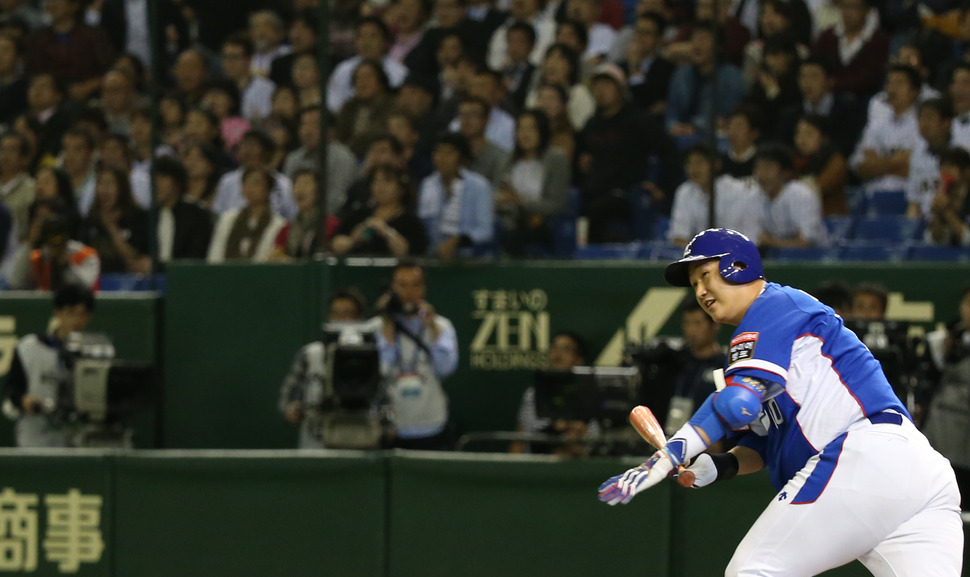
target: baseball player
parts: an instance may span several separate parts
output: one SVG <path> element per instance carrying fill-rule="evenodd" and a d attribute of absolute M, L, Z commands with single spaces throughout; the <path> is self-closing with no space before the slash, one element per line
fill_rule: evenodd
<path fill-rule="evenodd" d="M 930 446 L 892 390 L 876 359 L 832 310 L 802 291 L 766 281 L 757 247 L 746 236 L 729 229 L 707 229 L 694 237 L 681 259 L 667 266 L 664 277 L 672 285 L 693 288 L 698 302 L 715 321 L 736 326 L 726 362 L 726 388 L 711 395 L 679 431 L 645 463 L 607 481 L 600 488 L 599 499 L 610 504 L 627 503 L 640 492 L 658 483 L 678 466 L 691 463 L 696 488 L 768 467 L 776 495 L 739 545 L 725 574 L 729 576 L 812 576 L 858 559 L 877 577 L 959 577 L 962 568 L 963 540 L 959 493 L 950 463 Z M 702 453 L 710 444 L 733 432 L 739 433 L 738 446 L 723 455 Z"/>

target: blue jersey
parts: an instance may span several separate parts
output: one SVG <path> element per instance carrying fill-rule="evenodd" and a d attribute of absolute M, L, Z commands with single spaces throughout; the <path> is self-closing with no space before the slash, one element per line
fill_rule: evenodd
<path fill-rule="evenodd" d="M 736 381 L 749 377 L 769 383 L 758 420 L 752 423 L 750 432 L 738 444 L 758 450 L 769 468 L 772 485 L 779 491 L 808 461 L 847 430 L 854 423 L 889 408 L 909 417 L 885 376 L 879 363 L 854 333 L 844 327 L 843 321 L 833 310 L 802 291 L 768 282 L 764 291 L 750 306 L 731 340 L 725 373 Z"/>

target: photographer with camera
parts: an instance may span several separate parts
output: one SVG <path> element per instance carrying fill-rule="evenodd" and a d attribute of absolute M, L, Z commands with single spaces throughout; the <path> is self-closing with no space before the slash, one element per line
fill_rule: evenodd
<path fill-rule="evenodd" d="M 323 382 L 329 378 L 327 368 L 327 348 L 323 341 L 316 341 L 301 347 L 282 385 L 279 400 L 279 409 L 289 423 L 300 426 L 298 448 L 303 449 L 324 448 L 318 413 L 310 404 L 322 397 Z M 351 287 L 335 291 L 329 302 L 328 323 L 360 322 L 364 320 L 366 300 L 357 288 Z"/>
<path fill-rule="evenodd" d="M 434 307 L 426 301 L 426 279 L 424 269 L 413 260 L 401 260 L 394 269 L 390 289 L 377 303 L 383 330 L 376 336 L 380 355 L 381 372 L 385 379 L 396 428 L 394 448 L 437 450 L 444 448 L 449 414 L 447 395 L 442 387 L 441 381 L 455 372 L 458 364 L 458 346 L 456 332 L 450 320 L 436 313 Z"/>
<path fill-rule="evenodd" d="M 54 329 L 46 335 L 30 334 L 22 338 L 18 343 L 5 388 L 3 408 L 5 415 L 16 421 L 15 430 L 17 447 L 71 447 L 75 428 L 58 416 L 71 396 L 72 377 L 65 349 L 65 342 L 69 334 L 84 331 L 92 318 L 95 305 L 94 297 L 91 291 L 77 284 L 67 284 L 54 293 Z"/>

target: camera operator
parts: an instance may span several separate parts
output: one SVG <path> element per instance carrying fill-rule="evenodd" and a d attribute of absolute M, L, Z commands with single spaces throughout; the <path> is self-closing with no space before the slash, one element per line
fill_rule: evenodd
<path fill-rule="evenodd" d="M 680 368 L 674 380 L 673 394 L 671 398 L 664 425 L 665 430 L 669 436 L 680 429 L 687 420 L 704 401 L 714 389 L 713 370 L 724 366 L 725 354 L 716 339 L 721 325 L 714 321 L 702 308 L 695 298 L 690 295 L 681 306 L 682 317 L 681 326 L 684 338 L 684 346 L 678 358 Z"/>
<path fill-rule="evenodd" d="M 16 348 L 5 390 L 4 413 L 16 422 L 15 429 L 17 447 L 70 447 L 74 428 L 57 417 L 59 409 L 63 409 L 63 400 L 69 397 L 69 386 L 72 381 L 64 348 L 67 336 L 73 332 L 83 332 L 92 318 L 95 304 L 94 296 L 87 288 L 74 284 L 67 284 L 54 293 L 54 330 L 47 335 L 31 334 L 21 339 Z"/>
<path fill-rule="evenodd" d="M 451 321 L 435 312 L 435 308 L 425 300 L 426 282 L 424 269 L 413 260 L 401 260 L 394 269 L 390 291 L 380 298 L 377 305 L 384 328 L 377 338 L 382 373 L 387 383 L 387 389 L 396 426 L 395 448 L 435 450 L 444 448 L 449 414 L 447 395 L 442 387 L 441 380 L 453 374 L 458 365 L 458 346 L 456 333 Z"/>
<path fill-rule="evenodd" d="M 310 390 L 314 387 L 320 386 L 326 378 L 326 348 L 323 342 L 317 341 L 306 345 L 300 349 L 282 385 L 279 401 L 279 409 L 287 421 L 294 425 L 300 425 L 299 449 L 324 448 L 319 428 L 320 424 L 312 411 L 308 413 L 307 400 L 317 393 Z M 366 310 L 366 299 L 355 287 L 335 291 L 329 302 L 328 322 L 339 322 L 362 321 Z"/>

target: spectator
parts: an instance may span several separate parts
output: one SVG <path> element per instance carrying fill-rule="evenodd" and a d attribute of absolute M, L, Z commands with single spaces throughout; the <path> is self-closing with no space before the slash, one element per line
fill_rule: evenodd
<path fill-rule="evenodd" d="M 667 434 L 672 435 L 684 425 L 697 407 L 701 406 L 714 389 L 713 370 L 724 368 L 725 354 L 717 340 L 720 324 L 714 321 L 693 297 L 688 296 L 681 305 L 681 329 L 685 343 L 676 358 L 678 369 L 673 386 L 673 391 L 663 428 Z"/>
<path fill-rule="evenodd" d="M 803 247 L 826 243 L 825 227 L 822 221 L 821 203 L 817 194 L 803 183 L 794 179 L 794 165 L 791 151 L 783 145 L 769 144 L 759 149 L 755 162 L 755 177 L 759 187 L 760 203 L 763 207 L 764 214 L 759 246 L 766 247 Z"/>
<path fill-rule="evenodd" d="M 29 82 L 27 97 L 29 112 L 28 118 L 35 119 L 40 125 L 39 139 L 37 145 L 37 151 L 39 158 L 47 155 L 55 156 L 60 153 L 63 134 L 68 130 L 71 119 L 71 110 L 65 99 L 65 86 L 51 74 L 42 73 L 32 76 Z"/>
<path fill-rule="evenodd" d="M 202 142 L 192 142 L 183 153 L 184 168 L 186 172 L 185 183 L 177 196 L 208 211 L 214 198 L 219 181 L 222 175 L 219 166 L 219 152 L 209 144 Z M 168 175 L 180 182 L 181 176 L 172 174 L 172 171 L 178 169 L 171 169 Z"/>
<path fill-rule="evenodd" d="M 0 4 L 0 16 L 20 20 L 29 31 L 36 31 L 46 24 L 46 17 L 43 11 L 35 6 L 35 3 L 28 0 L 6 0 Z"/>
<path fill-rule="evenodd" d="M 555 44 L 547 50 L 540 74 L 534 76 L 534 87 L 526 98 L 526 106 L 531 108 L 538 104 L 539 88 L 543 85 L 559 86 L 568 95 L 567 106 L 567 114 L 573 128 L 578 131 L 583 129 L 596 110 L 596 103 L 589 88 L 580 81 L 580 72 L 579 55 L 569 47 L 561 44 Z"/>
<path fill-rule="evenodd" d="M 27 79 L 24 73 L 24 41 L 7 34 L 0 34 L 0 123 L 9 124 L 16 116 L 27 109 Z"/>
<path fill-rule="evenodd" d="M 419 139 L 416 145 L 416 151 L 423 155 L 429 155 L 435 138 L 441 132 L 445 130 L 450 117 L 445 114 L 443 119 L 439 122 L 434 110 L 437 89 L 434 82 L 430 79 L 420 78 L 412 75 L 408 77 L 398 91 L 395 102 L 395 108 L 408 116 L 415 125 L 419 127 Z"/>
<path fill-rule="evenodd" d="M 955 65 L 952 74 L 948 92 L 953 105 L 955 121 L 952 126 L 952 136 L 955 143 L 965 149 L 970 150 L 970 63 L 960 62 Z"/>
<path fill-rule="evenodd" d="M 296 217 L 281 232 L 276 241 L 276 249 L 273 260 L 287 261 L 295 259 L 307 259 L 323 253 L 326 249 L 329 241 L 335 232 L 339 221 L 333 214 L 324 215 L 320 209 L 318 175 L 312 171 L 304 169 L 296 172 L 293 179 L 294 198 L 298 209 Z"/>
<path fill-rule="evenodd" d="M 241 115 L 251 121 L 256 121 L 269 115 L 271 111 L 272 99 L 275 88 L 275 84 L 268 78 L 252 75 L 253 43 L 245 33 L 238 33 L 230 36 L 223 44 L 221 50 L 221 62 L 225 77 L 236 85 L 241 96 Z"/>
<path fill-rule="evenodd" d="M 502 102 L 502 106 L 512 111 L 518 111 L 522 109 L 531 84 L 531 80 L 537 68 L 530 60 L 530 55 L 533 51 L 536 41 L 536 33 L 534 27 L 530 24 L 522 22 L 515 22 L 506 29 L 508 61 L 504 67 L 494 69 L 501 71 L 504 78 L 504 87 L 506 91 L 506 95 Z"/>
<path fill-rule="evenodd" d="M 261 10 L 249 16 L 249 34 L 252 39 L 254 50 L 251 63 L 251 71 L 254 76 L 266 78 L 270 75 L 272 64 L 275 59 L 288 54 L 292 51 L 291 47 L 285 44 L 286 32 L 284 21 L 277 13 L 271 10 Z"/>
<path fill-rule="evenodd" d="M 429 236 L 431 253 L 445 260 L 451 260 L 457 256 L 469 253 L 494 239 L 493 215 L 494 211 L 491 186 L 485 178 L 464 168 L 470 157 L 470 146 L 462 134 L 448 133 L 438 139 L 432 158 L 436 170 L 433 174 L 422 181 L 420 185 L 417 213 L 423 222 Z"/>
<path fill-rule="evenodd" d="M 390 113 L 387 124 L 388 132 L 398 140 L 402 147 L 402 158 L 413 182 L 419 182 L 433 172 L 430 154 L 418 149 L 421 137 L 420 127 L 412 117 L 403 111 L 395 110 Z M 495 146 L 485 141 L 489 147 Z M 479 172 L 473 166 L 472 171 Z"/>
<path fill-rule="evenodd" d="M 29 143 L 26 138 L 16 132 L 8 132 L 0 136 L 0 202 L 10 211 L 17 236 L 21 240 L 27 237 L 29 221 L 28 216 L 28 210 L 35 197 L 36 182 L 27 171 L 29 160 Z"/>
<path fill-rule="evenodd" d="M 784 38 L 792 44 L 792 49 L 800 57 L 808 56 L 808 48 L 804 45 L 810 42 L 811 38 L 807 35 L 803 35 L 794 29 L 793 22 L 795 3 L 784 0 L 767 0 L 761 3 L 761 11 L 759 16 L 760 28 L 760 39 L 748 43 L 744 50 L 744 61 L 742 70 L 749 81 L 756 82 L 764 68 L 767 44 L 770 39 Z M 799 5 L 804 6 L 803 2 L 798 2 Z"/>
<path fill-rule="evenodd" d="M 514 147 L 515 120 L 509 113 L 499 107 L 505 95 L 505 86 L 501 73 L 485 69 L 479 71 L 471 78 L 468 88 L 468 96 L 479 98 L 489 106 L 487 114 L 487 122 L 485 128 L 485 138 L 494 143 L 506 152 L 510 152 Z M 451 131 L 456 131 L 460 129 L 459 119 L 455 117 L 450 126 Z"/>
<path fill-rule="evenodd" d="M 373 171 L 377 166 L 384 164 L 390 164 L 397 167 L 405 167 L 403 144 L 391 134 L 384 134 L 377 137 L 371 142 L 356 179 L 348 190 L 346 201 L 337 214 L 341 220 L 348 218 L 355 212 L 366 207 L 371 200 Z"/>
<path fill-rule="evenodd" d="M 682 136 L 708 133 L 710 129 L 710 118 L 712 114 L 720 121 L 745 97 L 744 81 L 739 70 L 731 64 L 719 64 L 714 50 L 716 31 L 709 22 L 702 22 L 693 30 L 691 63 L 677 67 L 672 76 L 666 111 L 666 124 L 668 132 L 673 136 Z M 715 72 L 717 76 L 717 103 L 712 107 Z"/>
<path fill-rule="evenodd" d="M 158 30 L 164 31 L 164 34 L 158 34 L 153 48 L 149 25 L 149 7 L 145 0 L 105 0 L 102 6 L 100 24 L 109 37 L 116 53 L 129 53 L 135 56 L 143 66 L 151 66 L 153 53 L 159 55 L 163 68 L 168 68 L 174 60 L 174 56 L 180 51 L 188 47 L 190 40 L 188 26 L 177 3 L 172 0 L 160 0 L 155 6 Z"/>
<path fill-rule="evenodd" d="M 114 60 L 114 51 L 105 32 L 99 28 L 89 26 L 83 22 L 82 5 L 81 0 L 50 0 L 44 4 L 52 24 L 32 34 L 27 52 L 27 70 L 30 75 L 48 73 L 68 83 L 67 96 L 78 102 L 84 102 L 100 89 L 102 77 Z"/>
<path fill-rule="evenodd" d="M 307 170 L 317 173 L 320 169 L 319 162 L 321 139 L 320 116 L 325 111 L 319 106 L 302 109 L 299 115 L 298 135 L 299 147 L 287 155 L 283 170 L 286 177 L 292 179 L 299 170 Z M 327 214 L 336 214 L 347 201 L 347 192 L 354 179 L 357 161 L 350 149 L 336 140 L 328 139 L 327 145 L 326 190 Z"/>
<path fill-rule="evenodd" d="M 795 161 L 795 171 L 802 181 L 818 193 L 821 198 L 823 217 L 849 214 L 848 201 L 844 190 L 847 178 L 847 166 L 845 158 L 828 139 L 829 125 L 824 117 L 812 114 L 807 114 L 801 118 L 796 126 L 794 141 L 797 154 Z"/>
<path fill-rule="evenodd" d="M 584 59 L 597 64 L 605 60 L 611 49 L 616 39 L 617 33 L 612 27 L 599 21 L 602 8 L 603 0 L 567 0 L 566 11 L 567 17 L 578 22 L 587 30 L 588 44 L 586 50 L 582 55 Z"/>
<path fill-rule="evenodd" d="M 95 140 L 88 132 L 76 129 L 72 129 L 64 134 L 62 141 L 62 165 L 64 170 L 70 178 L 79 212 L 86 217 L 94 200 L 94 193 L 96 181 L 95 169 L 96 165 L 94 156 L 95 150 Z"/>
<path fill-rule="evenodd" d="M 303 108 L 322 105 L 323 101 L 320 90 L 320 72 L 315 52 L 304 52 L 295 57 L 292 70 L 293 85 L 298 107 Z"/>
<path fill-rule="evenodd" d="M 81 240 L 97 252 L 101 261 L 101 271 L 105 273 L 151 273 L 148 213 L 137 206 L 131 193 L 130 182 L 125 172 L 116 168 L 101 167 L 97 172 L 97 181 L 95 198 L 89 213 L 82 226 Z"/>
<path fill-rule="evenodd" d="M 634 27 L 634 34 L 622 59 L 618 64 L 628 75 L 631 94 L 635 104 L 650 113 L 663 114 L 666 108 L 666 100 L 674 68 L 673 64 L 662 55 L 663 42 L 662 35 L 665 25 L 663 18 L 655 13 L 645 13 L 638 17 Z"/>
<path fill-rule="evenodd" d="M 541 110 L 549 120 L 550 128 L 550 146 L 558 148 L 566 157 L 571 167 L 575 156 L 577 134 L 567 115 L 568 95 L 561 86 L 546 84 L 539 87 L 536 109 Z"/>
<path fill-rule="evenodd" d="M 884 286 L 874 283 L 862 283 L 858 285 L 853 293 L 852 314 L 852 318 L 856 320 L 885 320 L 888 303 L 888 290 Z"/>
<path fill-rule="evenodd" d="M 250 130 L 241 140 L 238 151 L 239 168 L 223 175 L 220 179 L 212 206 L 212 211 L 219 216 L 232 209 L 241 209 L 247 202 L 243 189 L 243 175 L 258 168 L 266 169 L 276 143 L 267 134 L 258 130 Z M 268 201 L 273 212 L 287 218 L 294 217 L 297 211 L 293 201 L 290 181 L 283 173 L 271 172 L 273 179 L 269 188 L 269 196 Z"/>
<path fill-rule="evenodd" d="M 316 9 L 300 9 L 291 20 L 288 36 L 292 52 L 277 57 L 272 61 L 269 79 L 278 87 L 291 85 L 293 81 L 292 72 L 294 61 L 298 55 L 315 50 L 317 45 L 317 32 L 320 28 Z"/>
<path fill-rule="evenodd" d="M 275 152 L 272 158 L 269 162 L 269 166 L 274 170 L 279 171 L 284 171 L 286 157 L 299 146 L 297 131 L 295 123 L 278 116 L 271 115 L 265 118 L 259 123 L 262 127 L 270 136 L 275 144 Z"/>
<path fill-rule="evenodd" d="M 486 48 L 488 39 L 483 23 L 467 18 L 467 0 L 434 0 L 432 26 L 427 28 L 421 42 L 408 56 L 405 63 L 409 69 L 418 74 L 426 76 L 437 76 L 442 71 L 437 62 L 438 50 L 446 36 L 457 33 L 470 56 L 478 63 L 484 60 L 483 50 Z"/>
<path fill-rule="evenodd" d="M 83 332 L 92 318 L 95 307 L 95 298 L 89 289 L 76 285 L 67 285 L 55 291 L 53 299 L 54 330 L 45 335 L 29 334 L 22 338 L 17 344 L 5 387 L 3 408 L 6 415 L 16 421 L 14 428 L 17 447 L 71 447 L 77 425 L 55 417 L 54 412 L 61 407 L 63 393 L 51 380 L 53 375 L 62 375 L 69 371 L 67 364 L 67 355 L 62 354 L 68 335 L 74 332 Z"/>
<path fill-rule="evenodd" d="M 550 147 L 551 133 L 547 117 L 540 110 L 530 109 L 521 113 L 517 121 L 516 136 L 516 147 L 507 170 L 501 180 L 495 199 L 496 211 L 502 222 L 505 235 L 503 247 L 512 256 L 523 256 L 528 245 L 537 245 L 547 252 L 551 252 L 553 241 L 553 233 L 550 222 L 564 211 L 569 192 L 570 166 L 565 156 L 560 150 Z"/>
<path fill-rule="evenodd" d="M 490 37 L 506 20 L 507 14 L 503 9 L 496 9 L 494 0 L 469 0 L 466 13 L 467 19 L 480 23 L 484 29 L 486 37 Z"/>
<path fill-rule="evenodd" d="M 153 164 L 152 171 L 156 194 L 155 213 L 154 217 L 157 253 L 157 260 L 164 265 L 172 260 L 191 259 L 200 260 L 206 257 L 212 233 L 212 219 L 208 211 L 190 200 L 186 200 L 186 193 L 189 189 L 190 174 L 176 158 L 169 156 L 162 156 Z"/>
<path fill-rule="evenodd" d="M 565 19 L 557 23 L 555 43 L 567 46 L 580 55 L 580 78 L 586 81 L 590 76 L 593 70 L 596 66 L 597 58 L 589 59 L 584 57 L 587 51 L 589 39 L 588 36 L 588 31 L 582 23 L 578 21 L 569 19 Z"/>
<path fill-rule="evenodd" d="M 179 55 L 173 68 L 172 72 L 175 82 L 176 93 L 181 100 L 191 106 L 196 106 L 201 102 L 209 77 L 209 72 L 207 62 L 202 52 L 196 49 L 187 49 Z"/>
<path fill-rule="evenodd" d="M 70 177 L 60 168 L 49 166 L 38 170 L 36 179 L 35 194 L 35 201 L 52 201 L 57 200 L 57 207 L 60 215 L 67 220 L 69 233 L 73 238 L 79 231 L 81 218 L 77 208 Z M 38 219 L 32 214 L 28 219 L 29 229 L 33 235 L 32 243 L 39 241 L 40 225 L 43 219 Z M 29 205 L 33 208 L 35 203 Z"/>
<path fill-rule="evenodd" d="M 840 316 L 844 319 L 849 319 L 852 315 L 852 303 L 853 297 L 852 292 L 847 285 L 837 280 L 824 282 L 817 287 L 812 293 L 814 297 L 824 304 L 830 307 Z"/>
<path fill-rule="evenodd" d="M 105 115 L 110 131 L 126 135 L 130 134 L 131 124 L 137 93 L 135 89 L 134 82 L 127 74 L 117 69 L 111 69 L 104 76 L 102 91 L 102 98 Z"/>
<path fill-rule="evenodd" d="M 737 67 L 741 68 L 746 46 L 751 44 L 751 32 L 735 17 L 730 14 L 731 3 L 715 0 L 698 0 L 695 5 L 694 22 L 713 21 L 716 17 L 719 26 L 723 31 L 723 43 L 719 48 L 727 62 Z M 675 30 L 675 37 L 668 38 L 663 35 L 658 39 L 665 45 L 664 56 L 676 64 L 689 64 L 691 57 L 691 38 L 694 27 L 690 22 Z M 641 7 L 646 3 L 642 2 L 638 6 L 638 12 L 642 17 Z M 665 17 L 666 22 L 670 22 L 669 17 Z M 718 9 L 715 13 L 715 4 Z"/>
<path fill-rule="evenodd" d="M 394 17 L 394 41 L 388 52 L 390 58 L 404 65 L 407 57 L 420 43 L 423 38 L 429 16 L 430 3 L 425 0 L 399 0 L 398 7 Z"/>
<path fill-rule="evenodd" d="M 393 100 L 389 81 L 378 61 L 364 60 L 358 64 L 353 74 L 354 96 L 343 105 L 335 122 L 335 128 L 338 140 L 345 144 L 357 157 L 362 157 L 370 140 L 378 133 L 382 132 L 386 129 L 387 119 Z"/>
<path fill-rule="evenodd" d="M 964 148 L 950 147 L 939 156 L 941 183 L 932 202 L 925 239 L 932 244 L 970 247 L 970 172 L 970 154 Z"/>
<path fill-rule="evenodd" d="M 556 32 L 555 27 L 555 22 L 544 14 L 542 9 L 543 3 L 538 0 L 513 0 L 510 4 L 509 15 L 507 21 L 493 33 L 489 42 L 487 65 L 494 70 L 503 70 L 510 64 L 510 58 L 508 40 L 508 32 L 514 24 L 532 26 L 534 41 L 527 59 L 534 65 L 538 66 L 554 40 Z"/>
<path fill-rule="evenodd" d="M 889 61 L 895 64 L 907 66 L 917 71 L 920 81 L 917 103 L 942 96 L 940 92 L 926 82 L 930 74 L 923 62 L 920 50 L 915 44 L 909 43 L 899 47 L 896 57 Z M 869 101 L 867 116 L 868 122 L 881 121 L 891 117 L 893 113 L 893 108 L 888 101 L 887 93 L 884 89 L 872 97 Z"/>
<path fill-rule="evenodd" d="M 755 77 L 747 100 L 762 111 L 763 117 L 773 124 L 783 109 L 798 102 L 801 98 L 798 87 L 798 73 L 800 57 L 795 44 L 790 38 L 784 35 L 778 35 L 767 38 L 764 44 L 764 57 Z M 780 3 L 784 0 L 776 0 Z"/>
<path fill-rule="evenodd" d="M 317 341 L 301 347 L 282 385 L 278 405 L 280 411 L 289 423 L 300 426 L 298 449 L 318 449 L 325 448 L 322 439 L 322 425 L 318 408 L 309 404 L 314 399 L 321 399 L 324 395 L 323 386 L 328 378 L 326 348 L 322 341 Z M 366 310 L 366 300 L 358 289 L 351 287 L 338 290 L 330 297 L 328 309 L 328 323 L 363 321 Z"/>
<path fill-rule="evenodd" d="M 165 143 L 174 149 L 178 147 L 172 142 L 181 143 L 187 110 L 185 102 L 175 92 L 165 92 L 161 97 L 159 104 L 159 112 L 161 119 L 161 141 Z M 137 107 L 136 112 L 142 109 L 144 118 L 148 119 L 150 128 L 151 113 L 144 107 Z M 151 145 L 151 138 L 142 139 L 147 144 L 150 157 Z M 132 134 L 133 140 L 136 135 Z"/>
<path fill-rule="evenodd" d="M 832 63 L 834 67 L 834 89 L 838 92 L 847 92 L 859 98 L 868 98 L 879 90 L 880 85 L 887 61 L 890 38 L 887 33 L 880 29 L 878 11 L 873 6 L 870 0 L 842 0 L 839 6 L 842 18 L 840 23 L 820 34 L 816 40 L 812 52 Z"/>
<path fill-rule="evenodd" d="M 730 113 L 727 119 L 727 131 L 728 149 L 723 158 L 723 167 L 724 173 L 738 179 L 751 179 L 753 172 L 755 155 L 757 151 L 756 145 L 761 133 L 764 117 L 762 113 L 763 109 L 749 104 L 740 106 Z"/>
<path fill-rule="evenodd" d="M 696 143 L 686 151 L 684 170 L 688 179 L 676 189 L 673 201 L 670 226 L 667 235 L 668 240 L 675 245 L 682 247 L 699 232 L 712 227 L 727 228 L 741 232 L 750 238 L 758 238 L 761 231 L 760 215 L 752 208 L 757 206 L 757 195 L 755 190 L 728 174 L 721 174 L 721 158 L 708 144 Z M 710 222 L 710 189 L 713 181 L 715 192 L 715 205 L 714 222 Z"/>
<path fill-rule="evenodd" d="M 231 151 L 235 149 L 243 135 L 252 128 L 250 122 L 241 116 L 241 97 L 236 83 L 226 78 L 209 81 L 200 106 L 213 113 L 217 120 L 221 138 L 227 151 Z"/>
<path fill-rule="evenodd" d="M 423 255 L 428 249 L 428 237 L 423 224 L 411 207 L 411 184 L 406 172 L 399 167 L 391 164 L 382 164 L 374 167 L 371 182 L 371 199 L 367 206 L 357 211 L 340 223 L 333 241 L 333 252 L 339 256 L 354 254 L 403 257 L 409 255 Z"/>
<path fill-rule="evenodd" d="M 271 114 L 289 122 L 296 122 L 300 109 L 298 97 L 292 85 L 277 85 L 272 99 Z"/>
<path fill-rule="evenodd" d="M 328 82 L 326 103 L 328 108 L 333 114 L 337 114 L 346 102 L 353 97 L 354 89 L 353 81 L 354 72 L 362 61 L 369 60 L 380 62 L 387 77 L 389 86 L 394 87 L 400 86 L 407 76 L 408 68 L 386 55 L 392 39 L 389 29 L 381 19 L 374 17 L 365 17 L 358 22 L 355 43 L 357 55 L 342 62 L 335 68 Z"/>
<path fill-rule="evenodd" d="M 486 178 L 491 184 L 493 188 L 497 187 L 508 166 L 510 154 L 501 148 L 491 140 L 486 139 L 485 131 L 488 116 L 491 106 L 481 98 L 468 97 L 460 104 L 458 113 L 459 131 L 469 142 L 472 160 L 469 166 L 470 170 Z"/>
<path fill-rule="evenodd" d="M 56 213 L 50 213 L 40 224 L 36 249 L 30 244 L 21 245 L 8 280 L 12 289 L 41 290 L 57 290 L 68 284 L 79 284 L 91 290 L 97 290 L 100 274 L 100 258 L 95 250 L 71 238 L 68 219 Z"/>
<path fill-rule="evenodd" d="M 871 193 L 890 190 L 902 190 L 906 188 L 912 151 L 919 146 L 919 130 L 915 103 L 919 94 L 919 81 L 917 73 L 911 68 L 896 65 L 890 68 L 886 82 L 887 97 L 894 110 L 893 116 L 884 120 L 867 124 L 860 141 L 849 162 L 857 176 L 865 182 L 866 191 Z M 853 3 L 860 0 L 846 0 Z"/>
<path fill-rule="evenodd" d="M 801 100 L 784 108 L 779 115 L 779 120 L 776 125 L 775 138 L 783 142 L 793 142 L 797 122 L 805 114 L 814 114 L 827 118 L 830 127 L 839 128 L 831 135 L 833 142 L 844 156 L 850 156 L 865 124 L 861 107 L 843 94 L 833 92 L 834 80 L 830 72 L 830 66 L 826 61 L 816 57 L 811 57 L 800 64 L 798 71 L 798 87 L 801 94 Z"/>
<path fill-rule="evenodd" d="M 923 101 L 918 108 L 918 123 L 921 139 L 911 155 L 906 193 L 907 201 L 907 216 L 912 219 L 930 219 L 932 206 L 940 185 L 940 172 L 939 157 L 947 149 L 953 146 L 951 132 L 953 114 L 952 107 L 949 101 L 937 98 Z"/>
<path fill-rule="evenodd" d="M 228 209 L 219 218 L 207 253 L 207 262 L 214 263 L 241 259 L 255 262 L 266 262 L 272 254 L 276 238 L 286 224 L 286 220 L 272 210 L 270 199 L 277 182 L 275 175 L 265 168 L 257 165 L 251 168 L 245 168 L 241 178 L 241 194 L 245 202 L 241 207 Z"/>

